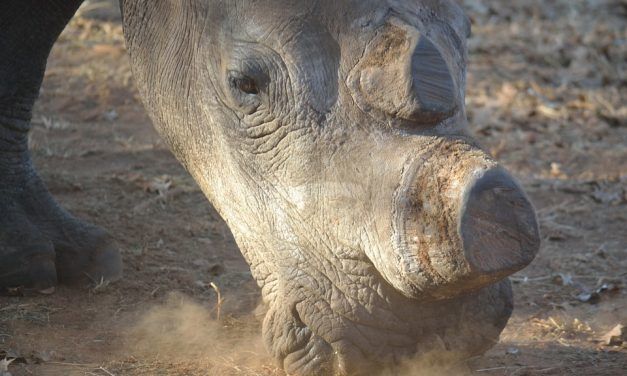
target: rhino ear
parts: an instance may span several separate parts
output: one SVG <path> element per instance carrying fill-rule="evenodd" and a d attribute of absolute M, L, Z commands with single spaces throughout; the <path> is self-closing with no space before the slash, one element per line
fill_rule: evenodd
<path fill-rule="evenodd" d="M 464 18 L 463 25 L 464 34 L 467 39 L 471 37 L 472 35 L 472 25 L 471 20 L 468 16 L 464 14 Z"/>
<path fill-rule="evenodd" d="M 118 3 L 122 23 L 124 23 L 124 4 L 125 0 L 120 0 Z"/>
<path fill-rule="evenodd" d="M 188 99 L 189 88 L 193 83 L 194 62 L 199 50 L 204 13 L 195 9 L 195 2 L 183 1 L 124 0 L 120 2 L 122 9 L 124 34 L 136 81 L 145 105 L 152 116 L 160 117 L 162 109 L 185 108 L 183 101 Z"/>
<path fill-rule="evenodd" d="M 470 38 L 472 34 L 472 28 L 470 19 L 467 15 L 462 7 L 456 2 L 451 1 L 447 2 L 446 15 L 451 21 L 453 27 L 460 37 L 460 38 L 465 39 Z"/>

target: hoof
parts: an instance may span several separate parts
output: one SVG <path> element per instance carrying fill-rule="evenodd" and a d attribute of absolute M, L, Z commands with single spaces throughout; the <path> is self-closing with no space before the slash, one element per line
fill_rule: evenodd
<path fill-rule="evenodd" d="M 87 225 L 79 222 L 75 224 L 73 228 L 76 233 L 68 239 L 59 240 L 55 243 L 57 275 L 61 284 L 78 285 L 91 282 L 98 283 L 104 279 L 113 282 L 119 280 L 122 276 L 122 261 L 119 249 L 114 240 L 104 230 L 92 225 Z"/>
<path fill-rule="evenodd" d="M 57 282 L 57 277 L 54 259 L 54 253 L 47 252 L 31 255 L 13 255 L 0 260 L 0 292 L 4 295 L 11 294 L 11 291 L 17 291 L 17 294 L 22 295 L 26 291 L 28 295 L 32 292 L 48 294 L 53 293 Z"/>
<path fill-rule="evenodd" d="M 78 219 L 59 206 L 36 175 L 31 175 L 31 179 L 25 179 L 18 184 L 0 187 L 0 215 L 0 291 L 16 290 L 48 294 L 53 293 L 57 283 L 80 285 L 88 283 L 97 283 L 103 280 L 114 281 L 122 277 L 122 262 L 119 249 L 110 235 L 101 228 Z"/>

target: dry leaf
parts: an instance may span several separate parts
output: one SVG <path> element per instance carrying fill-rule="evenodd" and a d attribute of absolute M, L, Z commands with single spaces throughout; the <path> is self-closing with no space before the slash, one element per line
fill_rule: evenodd
<path fill-rule="evenodd" d="M 601 337 L 601 341 L 604 345 L 609 346 L 619 346 L 623 344 L 623 343 L 627 341 L 627 328 L 621 324 L 618 324 L 607 333 Z"/>
<path fill-rule="evenodd" d="M 8 366 L 15 360 L 13 359 L 5 359 L 7 358 L 0 360 L 0 376 L 12 376 L 11 373 L 8 372 Z"/>

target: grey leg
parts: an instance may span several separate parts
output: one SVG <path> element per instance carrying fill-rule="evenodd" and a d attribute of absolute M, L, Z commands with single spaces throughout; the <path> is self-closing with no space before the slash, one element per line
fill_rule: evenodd
<path fill-rule="evenodd" d="M 38 95 L 50 50 L 61 32 L 81 4 L 82 0 L 5 0 L 0 5 L 0 290 L 15 287 L 31 288 L 37 290 L 48 290 L 59 282 L 75 282 L 101 278 L 116 279 L 121 275 L 121 262 L 118 249 L 112 239 L 104 230 L 75 218 L 56 203 L 34 169 L 28 149 L 28 135 L 33 105 Z"/>

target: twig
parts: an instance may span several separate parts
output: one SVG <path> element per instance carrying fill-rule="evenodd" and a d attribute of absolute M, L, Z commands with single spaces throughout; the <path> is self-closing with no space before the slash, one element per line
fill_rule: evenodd
<path fill-rule="evenodd" d="M 9 310 L 17 308 L 18 309 L 23 309 L 30 306 L 32 306 L 35 304 L 29 303 L 25 304 L 8 305 L 8 306 L 1 308 L 0 307 L 0 312 Z"/>
<path fill-rule="evenodd" d="M 157 292 L 160 288 L 160 286 L 157 286 L 156 288 L 151 291 L 150 296 L 154 298 L 155 297 Z"/>
<path fill-rule="evenodd" d="M 102 366 L 97 369 L 104 372 L 108 375 L 111 376 L 115 376 L 115 375 L 103 367 Z"/>
<path fill-rule="evenodd" d="M 526 366 L 501 366 L 503 367 L 498 367 L 488 368 L 476 370 L 473 372 L 488 372 L 500 370 L 515 369 L 520 370 L 518 369 L 532 368 L 536 368 L 538 367 Z"/>
<path fill-rule="evenodd" d="M 539 372 L 541 373 L 554 370 L 558 369 L 558 367 L 548 367 L 550 368 L 546 368 L 538 370 L 535 372 Z"/>
<path fill-rule="evenodd" d="M 216 291 L 217 297 L 216 315 L 216 319 L 219 321 L 220 320 L 221 312 L 221 308 L 222 300 L 220 291 L 216 284 L 214 282 L 210 282 L 210 286 Z"/>
<path fill-rule="evenodd" d="M 488 372 L 492 371 L 508 369 L 511 368 L 516 368 L 514 367 L 510 367 L 505 366 L 501 367 L 497 367 L 481 369 L 476 370 L 473 372 Z"/>
<path fill-rule="evenodd" d="M 559 276 L 559 273 L 554 275 L 550 275 L 530 278 L 525 276 L 521 277 L 510 277 L 510 280 L 517 282 L 535 282 L 548 280 Z M 604 278 L 612 280 L 624 278 L 621 276 L 597 276 L 575 275 L 571 275 L 570 278 L 587 279 L 597 279 Z"/>
<path fill-rule="evenodd" d="M 47 362 L 47 364 L 51 364 L 67 366 L 78 367 L 88 367 L 92 368 L 96 366 L 95 364 L 84 364 L 76 363 L 64 362 L 60 362 L 50 361 L 52 362 Z"/>

